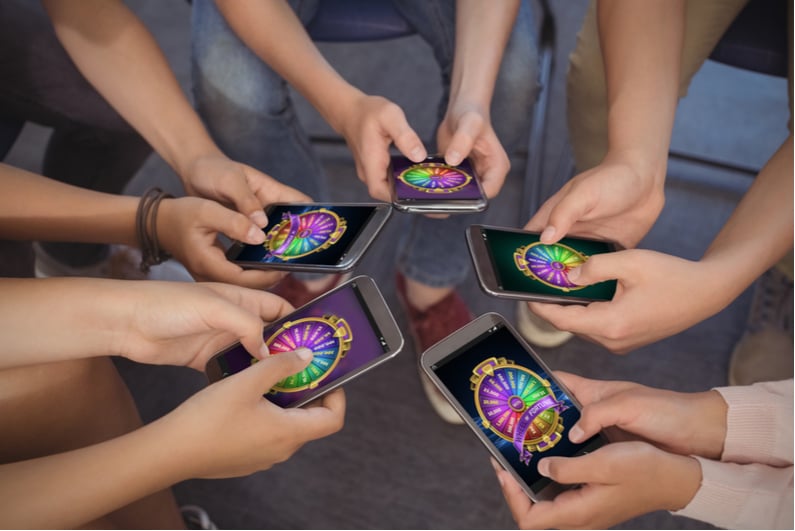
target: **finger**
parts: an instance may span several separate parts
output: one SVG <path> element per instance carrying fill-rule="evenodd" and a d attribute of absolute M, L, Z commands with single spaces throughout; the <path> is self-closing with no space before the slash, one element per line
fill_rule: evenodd
<path fill-rule="evenodd" d="M 312 198 L 297 189 L 290 187 L 248 165 L 241 165 L 245 174 L 250 187 L 254 192 L 261 206 L 279 202 L 312 202 Z"/>
<path fill-rule="evenodd" d="M 445 162 L 450 165 L 457 166 L 470 154 L 476 139 L 481 133 L 484 123 L 483 117 L 479 114 L 470 112 L 463 115 L 458 122 L 457 127 L 450 139 L 444 154 Z"/>
<path fill-rule="evenodd" d="M 483 189 L 487 197 L 492 198 L 496 197 L 499 193 L 505 181 L 507 174 L 510 169 L 510 163 L 508 158 L 504 151 L 500 155 L 491 160 L 489 165 L 485 171 L 479 173 Z"/>
<path fill-rule="evenodd" d="M 558 203 L 562 197 L 566 195 L 567 185 L 562 188 L 545 201 L 538 210 L 531 218 L 524 227 L 525 230 L 541 233 L 548 224 L 549 216 L 551 211 Z"/>
<path fill-rule="evenodd" d="M 420 138 L 408 123 L 403 112 L 398 107 L 397 112 L 388 113 L 389 118 L 386 122 L 382 123 L 387 136 L 391 139 L 397 149 L 405 156 L 414 162 L 422 162 L 427 156 L 427 152 Z"/>
<path fill-rule="evenodd" d="M 209 305 L 198 307 L 204 321 L 212 330 L 221 330 L 231 333 L 254 358 L 261 359 L 269 355 L 269 350 L 264 341 L 263 334 L 263 323 L 259 316 L 219 297 L 215 297 L 213 303 Z"/>
<path fill-rule="evenodd" d="M 494 469 L 504 497 L 508 505 L 514 519 L 517 523 L 523 519 L 528 511 L 532 508 L 533 504 L 527 495 L 519 484 L 510 473 L 505 470 L 491 457 L 491 462 Z"/>
<path fill-rule="evenodd" d="M 245 172 L 245 168 L 241 166 L 238 170 L 240 178 L 227 178 L 224 184 L 224 195 L 234 204 L 237 211 L 244 215 L 254 224 L 258 227 L 265 227 L 268 223 L 267 217 L 263 211 L 261 202 L 252 189 L 248 178 Z M 250 242 L 240 239 L 249 243 L 262 243 L 260 242 Z"/>
<path fill-rule="evenodd" d="M 604 429 L 615 425 L 631 432 L 632 421 L 637 417 L 637 399 L 633 399 L 626 393 L 619 393 L 586 406 L 582 409 L 579 421 L 570 429 L 569 436 L 571 441 L 577 443 L 583 441 Z"/>
<path fill-rule="evenodd" d="M 569 389 L 582 406 L 586 406 L 599 398 L 595 391 L 595 385 L 596 381 L 563 371 L 555 370 L 553 373 L 555 377 L 559 379 L 564 386 Z"/>
<path fill-rule="evenodd" d="M 607 470 L 610 464 L 605 453 L 598 451 L 577 457 L 549 457 L 541 458 L 538 464 L 538 472 L 542 475 L 562 484 L 571 485 L 583 483 L 605 483 L 608 476 Z"/>
<path fill-rule="evenodd" d="M 246 310 L 256 314 L 265 322 L 272 322 L 294 311 L 294 307 L 287 301 L 278 295 L 265 291 L 254 289 L 243 288 L 227 284 L 217 283 L 207 283 L 206 286 L 227 299 Z"/>
<path fill-rule="evenodd" d="M 263 395 L 268 392 L 276 383 L 305 369 L 313 359 L 313 354 L 311 350 L 304 348 L 300 348 L 295 351 L 289 352 L 282 352 L 274 355 L 270 355 L 231 377 L 237 379 L 237 385 L 245 390 L 241 392 Z"/>
<path fill-rule="evenodd" d="M 304 440 L 313 440 L 328 436 L 341 430 L 344 424 L 346 404 L 345 395 L 343 389 L 337 389 L 322 398 L 322 407 L 316 407 L 290 410 L 289 413 L 299 425 Z"/>
<path fill-rule="evenodd" d="M 631 254 L 626 251 L 617 251 L 613 253 L 607 253 L 592 255 L 580 266 L 572 268 L 568 273 L 568 279 L 579 286 L 585 286 L 608 280 L 623 278 L 627 271 L 627 261 L 631 258 Z"/>
<path fill-rule="evenodd" d="M 243 287 L 261 289 L 272 286 L 284 276 L 283 272 L 254 270 L 245 270 L 227 259 L 222 249 L 215 246 L 210 246 L 195 253 L 188 265 L 191 272 L 205 280 L 228 283 Z"/>
<path fill-rule="evenodd" d="M 262 244 L 265 240 L 265 234 L 252 220 L 240 213 L 226 208 L 218 203 L 211 201 L 207 201 L 199 211 L 200 221 L 204 227 L 224 234 L 231 238 L 235 239 L 248 244 L 257 245 Z M 261 207 L 257 204 L 257 209 L 262 212 Z M 267 218 L 264 223 L 267 225 Z"/>
<path fill-rule="evenodd" d="M 389 187 L 387 174 L 389 165 L 389 161 L 388 144 L 384 143 L 381 145 L 377 146 L 372 149 L 364 149 L 365 157 L 356 165 L 359 169 L 361 178 L 367 186 L 369 195 L 376 200 L 384 202 L 391 202 L 391 195 Z"/>
<path fill-rule="evenodd" d="M 591 195 L 584 192 L 582 187 L 570 187 L 557 203 L 550 211 L 546 226 L 542 233 L 541 242 L 545 244 L 551 244 L 556 242 L 566 235 L 574 224 L 578 221 L 582 220 L 595 206 L 595 200 Z"/>

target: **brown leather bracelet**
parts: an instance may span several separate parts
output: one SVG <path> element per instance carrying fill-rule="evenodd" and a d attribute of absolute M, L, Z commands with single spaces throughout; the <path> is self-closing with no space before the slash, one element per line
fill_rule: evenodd
<path fill-rule="evenodd" d="M 152 265 L 157 265 L 172 257 L 160 248 L 157 236 L 157 212 L 161 201 L 166 198 L 173 198 L 173 195 L 167 193 L 158 187 L 154 187 L 147 190 L 140 199 L 136 214 L 136 232 L 142 256 L 140 270 L 147 275 Z"/>

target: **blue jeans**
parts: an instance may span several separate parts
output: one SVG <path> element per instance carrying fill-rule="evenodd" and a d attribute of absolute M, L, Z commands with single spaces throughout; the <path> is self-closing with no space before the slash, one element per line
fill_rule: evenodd
<path fill-rule="evenodd" d="M 297 117 L 285 81 L 262 61 L 235 35 L 211 0 L 193 0 L 192 27 L 192 66 L 194 95 L 197 108 L 215 141 L 233 159 L 249 164 L 320 201 L 328 201 L 329 195 L 327 179 L 321 163 Z M 403 241 L 399 244 L 398 269 L 414 281 L 436 287 L 456 286 L 466 279 L 470 262 L 464 236 L 465 229 L 471 224 L 482 222 L 482 214 L 466 214 L 439 220 L 419 215 L 411 216 Z M 530 5 L 523 1 L 515 27 L 507 46 L 495 88 L 491 111 L 493 127 L 509 155 L 526 140 L 532 107 L 537 95 L 537 53 L 533 37 Z M 443 93 L 438 112 L 440 122 L 447 107 L 455 41 L 455 2 L 451 0 L 414 1 L 410 0 L 393 0 L 394 5 L 431 47 L 441 70 Z M 292 0 L 291 4 L 300 20 L 306 25 L 314 16 L 319 0 Z M 432 153 L 435 146 L 427 146 Z"/>

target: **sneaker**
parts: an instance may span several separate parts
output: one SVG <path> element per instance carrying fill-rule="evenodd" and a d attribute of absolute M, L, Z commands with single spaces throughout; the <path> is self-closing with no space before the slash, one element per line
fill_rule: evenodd
<path fill-rule="evenodd" d="M 36 278 L 63 277 L 79 277 L 125 279 L 130 280 L 162 280 L 192 282 L 193 278 L 184 266 L 173 259 L 152 267 L 148 275 L 140 271 L 141 254 L 139 250 L 125 245 L 118 245 L 112 246 L 110 256 L 105 260 L 93 265 L 82 267 L 75 267 L 64 264 L 49 255 L 39 244 L 34 242 L 35 263 L 34 270 Z"/>
<path fill-rule="evenodd" d="M 194 505 L 186 505 L 179 508 L 187 529 L 206 530 L 217 530 L 218 528 L 214 522 L 210 518 L 206 511 L 201 507 Z"/>
<path fill-rule="evenodd" d="M 559 346 L 563 344 L 573 337 L 572 333 L 558 329 L 532 312 L 524 301 L 519 301 L 517 307 L 517 329 L 528 342 L 536 346 L 546 348 L 551 348 Z"/>
<path fill-rule="evenodd" d="M 730 361 L 728 379 L 730 385 L 750 385 L 757 382 L 781 380 L 793 377 L 793 280 L 776 267 L 765 273 L 757 282 L 755 289 L 747 326 L 742 337 L 733 350 Z"/>
<path fill-rule="evenodd" d="M 414 308 L 408 301 L 404 276 L 398 273 L 396 280 L 398 299 L 402 305 L 409 321 L 409 329 L 418 358 L 425 351 L 435 344 L 474 319 L 466 304 L 457 292 L 453 291 L 443 299 L 424 311 Z M 435 412 L 445 421 L 452 424 L 464 424 L 463 420 L 459 414 L 424 373 L 420 368 L 420 378 L 423 390 Z"/>
<path fill-rule="evenodd" d="M 305 283 L 297 279 L 292 275 L 287 275 L 274 287 L 268 291 L 285 299 L 296 308 L 301 307 L 322 294 L 336 287 L 351 278 L 351 273 L 327 275 L 330 277 L 329 284 L 318 291 L 310 291 L 307 287 Z"/>

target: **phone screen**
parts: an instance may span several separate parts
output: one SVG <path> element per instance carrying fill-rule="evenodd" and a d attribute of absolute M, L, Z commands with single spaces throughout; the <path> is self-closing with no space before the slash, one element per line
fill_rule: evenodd
<path fill-rule="evenodd" d="M 442 157 L 430 157 L 421 163 L 415 163 L 405 157 L 393 156 L 391 160 L 396 199 L 400 201 L 427 201 L 454 200 L 479 200 L 483 197 L 470 161 L 466 158 L 459 166 L 451 166 L 445 163 Z"/>
<path fill-rule="evenodd" d="M 388 345 L 366 305 L 355 280 L 265 328 L 263 335 L 272 355 L 292 351 L 300 347 L 309 348 L 314 354 L 314 359 L 306 369 L 277 383 L 264 397 L 282 407 L 287 407 L 318 393 L 323 389 L 343 376 L 364 366 L 396 347 Z M 212 360 L 218 363 L 222 377 L 240 372 L 257 361 L 238 343 Z"/>
<path fill-rule="evenodd" d="M 612 252 L 611 244 L 606 242 L 570 237 L 564 238 L 552 245 L 541 244 L 537 234 L 483 228 L 480 233 L 486 245 L 499 289 L 507 291 L 548 295 L 567 296 L 606 301 L 612 300 L 616 289 L 616 280 L 610 280 L 586 286 L 579 286 L 568 281 L 568 272 L 574 267 L 581 266 L 591 255 Z"/>
<path fill-rule="evenodd" d="M 568 438 L 568 431 L 580 418 L 579 411 L 570 398 L 524 348 L 505 325 L 497 324 L 468 344 L 430 367 L 466 411 L 477 427 L 492 443 L 534 492 L 539 492 L 552 481 L 537 472 L 538 461 L 548 456 L 573 456 L 600 446 L 603 442 L 598 434 L 582 444 L 574 444 Z"/>
<path fill-rule="evenodd" d="M 344 260 L 349 249 L 377 208 L 373 206 L 294 205 L 277 205 L 268 212 L 269 223 L 263 230 L 266 235 L 266 241 L 260 245 L 244 245 L 235 260 L 240 262 L 313 264 L 318 265 L 336 265 Z"/>

